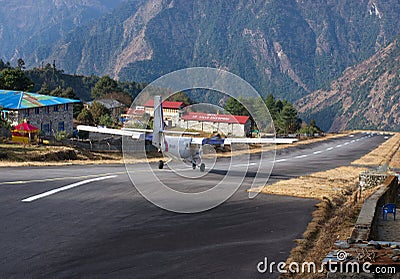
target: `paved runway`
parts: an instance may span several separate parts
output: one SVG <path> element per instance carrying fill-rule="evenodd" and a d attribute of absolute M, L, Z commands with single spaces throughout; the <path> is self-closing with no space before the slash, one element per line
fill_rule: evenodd
<path fill-rule="evenodd" d="M 245 191 L 252 174 L 251 166 L 243 185 L 229 200 L 214 209 L 196 214 L 178 214 L 159 209 L 143 198 L 132 185 L 123 166 L 116 165 L 85 166 L 0 168 L 0 250 L 1 256 L 0 277 L 73 277 L 172 278 L 180 277 L 201 278 L 274 278 L 277 274 L 258 274 L 256 265 L 267 256 L 269 261 L 284 261 L 295 244 L 293 240 L 301 237 L 317 201 L 313 200 L 263 195 L 250 199 Z M 270 182 L 345 165 L 367 153 L 385 141 L 384 136 L 376 135 L 357 134 L 352 137 L 346 137 L 278 151 Z M 169 170 L 157 170 L 169 185 L 185 191 L 207 188 L 208 184 L 224 175 L 226 161 L 222 160 L 204 179 L 190 180 L 179 177 Z M 136 168 L 139 172 L 145 165 L 138 164 Z M 258 157 L 251 155 L 250 163 Z"/>

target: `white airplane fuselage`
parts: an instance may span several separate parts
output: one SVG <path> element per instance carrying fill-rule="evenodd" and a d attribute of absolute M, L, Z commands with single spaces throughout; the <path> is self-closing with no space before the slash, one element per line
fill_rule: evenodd
<path fill-rule="evenodd" d="M 192 145 L 192 137 L 186 137 L 184 136 L 180 137 L 164 135 L 163 139 L 162 148 L 162 152 L 167 156 L 172 158 L 186 161 L 190 162 L 194 165 L 199 165 L 201 162 L 201 146 L 196 145 Z"/>

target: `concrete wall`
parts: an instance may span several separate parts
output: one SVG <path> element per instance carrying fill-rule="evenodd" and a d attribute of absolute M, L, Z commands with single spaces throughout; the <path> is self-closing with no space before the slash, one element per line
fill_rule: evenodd
<path fill-rule="evenodd" d="M 398 181 L 396 176 L 389 176 L 375 192 L 375 193 L 365 200 L 362 208 L 357 220 L 354 230 L 353 230 L 351 238 L 356 241 L 367 241 L 373 239 L 377 236 L 377 220 L 382 217 L 382 213 L 381 209 L 384 204 L 397 202 L 397 197 L 399 189 Z"/>

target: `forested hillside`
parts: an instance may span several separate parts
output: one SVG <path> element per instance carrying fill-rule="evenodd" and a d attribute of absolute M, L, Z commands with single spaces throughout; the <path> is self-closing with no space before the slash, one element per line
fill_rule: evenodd
<path fill-rule="evenodd" d="M 119 82 L 114 80 L 107 76 L 100 77 L 96 76 L 72 75 L 64 73 L 64 70 L 58 69 L 56 65 L 47 64 L 43 67 L 30 69 L 23 69 L 21 67 L 12 67 L 9 62 L 5 63 L 0 58 L 0 89 L 13 90 L 19 90 L 32 92 L 36 92 L 42 94 L 49 94 L 53 91 L 61 90 L 65 90 L 69 88 L 73 91 L 73 94 L 65 97 L 70 98 L 76 98 L 85 101 L 101 98 L 104 95 L 114 93 L 124 93 L 129 95 L 133 100 L 139 93 L 146 85 L 145 83 L 129 82 Z M 97 90 L 96 85 L 102 88 L 102 90 Z M 129 106 L 130 102 L 125 105 Z"/>

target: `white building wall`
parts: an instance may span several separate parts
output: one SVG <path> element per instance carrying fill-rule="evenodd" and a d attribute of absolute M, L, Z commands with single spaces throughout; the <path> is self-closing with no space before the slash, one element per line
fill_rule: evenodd
<path fill-rule="evenodd" d="M 195 121 L 188 120 L 188 121 L 181 119 L 179 125 L 181 128 L 194 130 L 207 132 L 208 133 L 219 132 L 227 136 L 231 136 L 244 137 L 249 133 L 250 129 L 250 120 L 244 124 L 234 123 L 222 123 Z"/>

